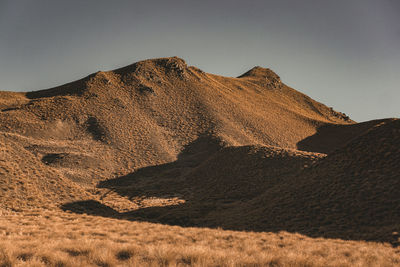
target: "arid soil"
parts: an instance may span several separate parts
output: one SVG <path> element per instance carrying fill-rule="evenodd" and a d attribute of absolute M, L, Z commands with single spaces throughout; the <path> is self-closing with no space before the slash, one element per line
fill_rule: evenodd
<path fill-rule="evenodd" d="M 77 81 L 51 89 L 24 93 L 0 92 L 0 238 L 0 264 L 18 265 L 83 266 L 91 265 L 112 266 L 128 264 L 117 253 L 126 250 L 129 265 L 172 265 L 209 265 L 242 266 L 247 264 L 301 266 L 375 265 L 390 266 L 400 263 L 398 249 L 400 234 L 400 120 L 392 118 L 357 123 L 341 112 L 336 111 L 285 85 L 272 70 L 257 66 L 237 78 L 217 76 L 187 65 L 184 60 L 174 57 L 142 61 L 113 71 L 98 72 Z M 133 227 L 146 231 L 149 227 L 168 233 L 168 242 L 139 238 L 127 238 L 122 247 L 110 239 Z M 171 247 L 185 231 L 193 238 L 198 239 L 201 231 L 203 244 L 191 243 L 193 258 L 186 261 Z M 41 243 L 19 241 L 18 233 L 27 233 L 32 230 L 44 242 L 54 242 L 46 248 L 48 254 L 55 253 L 56 257 L 46 260 L 37 254 Z M 240 241 L 254 238 L 271 242 L 275 255 L 293 255 L 275 259 L 257 243 L 251 253 L 239 248 Z M 86 237 L 93 226 L 103 232 L 102 245 L 109 255 L 103 260 L 88 255 L 96 254 L 96 241 Z M 88 245 L 86 253 L 75 256 L 59 244 L 66 243 L 71 248 L 84 239 Z M 175 256 L 157 256 L 153 246 L 163 246 Z M 278 238 L 283 232 L 293 245 L 280 247 Z M 29 214 L 36 214 L 33 223 L 12 226 L 15 221 L 33 217 Z M 219 248 L 215 236 L 231 236 L 235 241 L 225 240 Z M 56 230 L 50 227 L 46 230 L 46 215 L 48 224 L 58 223 L 57 233 L 65 230 L 65 234 L 51 234 Z M 319 248 L 320 241 L 325 247 L 318 256 L 308 246 Z M 106 224 L 122 224 L 111 233 Z M 351 253 L 347 257 L 333 253 L 347 250 Z M 20 255 L 30 245 L 29 258 Z M 75 221 L 73 226 L 63 225 L 69 220 Z M 384 261 L 374 249 L 387 256 Z M 365 254 L 359 253 L 366 246 Z M 147 245 L 139 248 L 141 242 Z"/>

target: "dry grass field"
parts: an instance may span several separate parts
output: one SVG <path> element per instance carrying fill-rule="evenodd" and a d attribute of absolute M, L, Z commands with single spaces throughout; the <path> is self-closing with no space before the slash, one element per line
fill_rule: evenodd
<path fill-rule="evenodd" d="M 37 210 L 21 214 L 11 213 L 2 215 L 0 221 L 0 266 L 7 266 L 185 266 L 189 265 L 194 266 L 394 266 L 400 264 L 400 248 L 394 248 L 388 244 L 365 242 L 345 241 L 336 239 L 312 238 L 303 235 L 284 232 L 272 233 L 241 232 L 218 229 L 196 228 L 187 228 L 142 222 L 132 222 L 86 215 Z"/>
<path fill-rule="evenodd" d="M 236 78 L 213 75 L 187 65 L 184 60 L 174 57 L 141 61 L 117 70 L 95 73 L 80 80 L 51 89 L 24 93 L 0 92 L 0 266 L 306 266 L 400 266 L 400 119 L 385 119 L 356 123 L 344 114 L 336 111 L 285 85 L 271 69 L 256 67 Z"/>

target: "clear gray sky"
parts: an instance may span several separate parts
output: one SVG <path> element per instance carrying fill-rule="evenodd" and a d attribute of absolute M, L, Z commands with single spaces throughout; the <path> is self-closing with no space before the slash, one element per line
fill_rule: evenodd
<path fill-rule="evenodd" d="M 142 59 L 171 56 L 178 56 L 207 72 L 228 76 L 237 76 L 256 65 L 270 67 L 280 75 L 283 82 L 334 108 L 347 114 L 357 121 L 388 117 L 400 117 L 400 0 L 280 0 L 274 1 L 248 0 L 244 1 L 208 0 L 115 1 L 31 0 L 0 0 L 0 90 L 19 91 L 29 91 L 48 88 L 78 79 L 99 70 L 109 70 L 127 65 Z"/>

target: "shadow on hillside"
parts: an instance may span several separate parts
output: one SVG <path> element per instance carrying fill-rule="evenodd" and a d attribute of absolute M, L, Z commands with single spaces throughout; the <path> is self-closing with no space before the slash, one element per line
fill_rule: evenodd
<path fill-rule="evenodd" d="M 100 202 L 93 200 L 81 201 L 66 203 L 61 207 L 64 211 L 135 221 L 142 221 L 189 227 L 199 227 L 220 228 L 229 230 L 278 232 L 282 231 L 295 232 L 312 237 L 337 238 L 347 240 L 361 240 L 387 242 L 398 247 L 398 234 L 394 233 L 393 227 L 386 228 L 377 226 L 359 225 L 352 224 L 352 214 L 338 214 L 338 216 L 347 216 L 345 224 L 341 221 L 327 221 L 318 208 L 309 208 L 309 213 L 305 215 L 300 210 L 296 211 L 282 207 L 277 207 L 278 211 L 264 208 L 257 195 L 239 199 L 225 198 L 197 188 L 192 184 L 187 182 L 187 174 L 223 147 L 218 140 L 207 136 L 203 136 L 186 146 L 175 162 L 146 167 L 128 175 L 100 182 L 97 187 L 108 189 L 132 200 L 139 197 L 173 198 L 177 197 L 186 201 L 177 205 L 148 207 L 126 212 L 120 212 Z M 285 192 L 285 188 L 280 186 L 278 196 Z M 294 214 L 283 214 L 290 210 Z M 244 177 L 233 177 L 237 179 L 244 179 Z M 197 187 L 201 186 L 200 182 Z"/>
<path fill-rule="evenodd" d="M 206 209 L 212 210 L 216 206 L 211 203 L 210 204 L 202 203 L 201 207 L 197 210 L 192 206 L 194 191 L 186 182 L 184 176 L 215 153 L 224 147 L 219 139 L 208 136 L 202 136 L 186 146 L 185 146 L 175 162 L 152 166 L 142 168 L 133 173 L 113 179 L 102 181 L 96 186 L 99 188 L 106 188 L 130 199 L 145 197 L 168 198 L 177 197 L 187 202 L 179 205 L 145 208 L 129 212 L 121 213 L 97 201 L 93 200 L 72 202 L 62 205 L 62 209 L 81 214 L 86 214 L 132 220 L 159 222 L 172 225 L 191 226 L 201 226 L 193 223 L 189 218 L 193 218 L 206 215 Z"/>
<path fill-rule="evenodd" d="M 371 128 L 386 120 L 374 120 L 360 123 L 344 125 L 336 124 L 325 125 L 318 128 L 315 134 L 304 139 L 297 143 L 297 149 L 304 151 L 324 153 L 327 154 L 333 151 L 338 148 L 342 147 L 355 137 L 360 135 L 367 131 Z"/>

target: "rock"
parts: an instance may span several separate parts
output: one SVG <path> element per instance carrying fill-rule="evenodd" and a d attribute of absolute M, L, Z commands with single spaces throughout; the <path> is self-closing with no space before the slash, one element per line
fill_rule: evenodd
<path fill-rule="evenodd" d="M 155 90 L 154 92 L 153 88 L 150 87 L 142 84 L 140 84 L 138 88 L 138 90 L 142 93 L 146 93 L 155 94 Z"/>
<path fill-rule="evenodd" d="M 187 67 L 186 62 L 182 59 L 175 57 L 171 58 L 168 58 L 165 65 L 167 71 L 175 73 L 176 75 L 182 79 L 186 79 L 187 75 Z"/>

